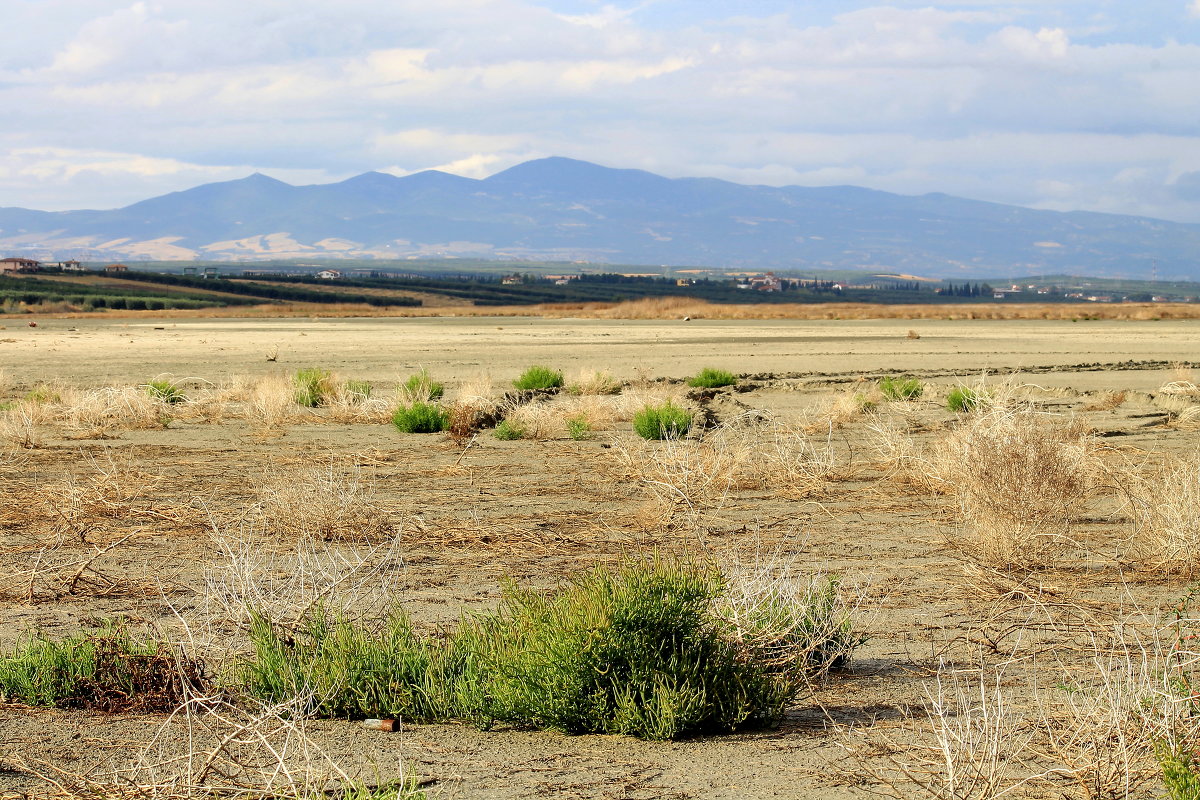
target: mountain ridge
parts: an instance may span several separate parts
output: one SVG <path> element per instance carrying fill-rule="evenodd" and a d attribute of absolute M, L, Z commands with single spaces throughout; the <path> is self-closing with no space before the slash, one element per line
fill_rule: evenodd
<path fill-rule="evenodd" d="M 295 186 L 257 172 L 244 178 L 201 185 L 147 199 L 117 209 L 52 212 L 0 207 L 0 249 L 4 254 L 92 260 L 191 259 L 472 257 L 762 269 L 870 269 L 955 278 L 1062 272 L 1117 277 L 1199 278 L 1200 225 L 1087 211 L 1055 212 L 933 193 L 911 196 L 854 186 L 811 187 L 746 185 L 713 178 L 668 178 L 643 170 L 610 168 L 561 156 L 524 162 L 479 180 L 431 169 L 403 176 L 371 171 L 334 183 Z"/>

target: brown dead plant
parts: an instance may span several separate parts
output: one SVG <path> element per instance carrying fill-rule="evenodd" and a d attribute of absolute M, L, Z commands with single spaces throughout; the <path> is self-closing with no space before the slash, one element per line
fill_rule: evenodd
<path fill-rule="evenodd" d="M 270 534 L 333 541 L 376 542 L 390 540 L 396 533 L 396 523 L 391 513 L 383 507 L 381 499 L 374 486 L 360 471 L 340 467 L 331 461 L 328 465 L 301 470 L 297 473 L 267 473 L 254 489 L 258 500 L 251 511 L 251 516 L 261 528 Z"/>
<path fill-rule="evenodd" d="M 1026 410 L 995 409 L 973 417 L 940 443 L 938 474 L 950 476 L 961 511 L 960 532 L 956 545 L 967 558 L 1002 569 L 1028 570 L 1042 567 L 1074 544 L 1069 534 L 1071 518 L 1092 492 L 1096 471 L 1094 438 L 1079 425 L 1070 420 Z"/>
<path fill-rule="evenodd" d="M 1136 565 L 1193 578 L 1200 567 L 1200 455 L 1191 454 L 1185 457 L 1172 459 L 1149 474 L 1138 475 L 1131 470 L 1123 473 L 1129 508 L 1133 519 L 1133 533 L 1129 542 L 1130 553 Z"/>

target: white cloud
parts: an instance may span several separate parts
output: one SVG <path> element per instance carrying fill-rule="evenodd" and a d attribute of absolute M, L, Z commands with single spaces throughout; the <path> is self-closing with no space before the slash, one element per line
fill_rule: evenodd
<path fill-rule="evenodd" d="M 258 167 L 272 174 L 333 178 L 381 167 L 400 173 L 436 166 L 476 177 L 536 155 L 558 154 L 679 175 L 711 175 L 750 182 L 855 183 L 909 193 L 937 190 L 1020 203 L 1071 203 L 1187 216 L 1195 210 L 1160 188 L 1197 169 L 1193 87 L 1200 78 L 1200 46 L 1167 26 L 1159 43 L 1115 39 L 1123 21 L 1114 5 L 1099 22 L 1067 2 L 958 2 L 957 9 L 844 3 L 845 11 L 816 22 L 797 22 L 802 12 L 753 17 L 748 3 L 739 16 L 665 27 L 641 24 L 658 12 L 655 2 L 629 5 L 522 0 L 390 0 L 343 0 L 336 5 L 316 0 L 174 0 L 170 3 L 121 0 L 37 0 L 61 19 L 56 32 L 22 0 L 0 0 L 0 11 L 36 29 L 41 42 L 62 42 L 47 55 L 19 44 L 0 58 L 0 103 L 21 111 L 21 123 L 0 136 L 0 205 L 117 205 L 137 190 L 172 189 Z"/>

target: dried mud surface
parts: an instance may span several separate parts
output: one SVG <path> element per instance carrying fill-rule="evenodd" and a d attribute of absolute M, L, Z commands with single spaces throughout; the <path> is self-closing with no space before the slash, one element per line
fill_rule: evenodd
<path fill-rule="evenodd" d="M 860 598 L 862 627 L 870 636 L 849 667 L 801 701 L 776 729 L 670 743 L 506 730 L 482 732 L 465 725 L 410 725 L 395 733 L 371 732 L 352 722 L 320 721 L 310 727 L 315 740 L 349 771 L 387 778 L 402 768 L 423 778 L 434 798 L 845 798 L 869 796 L 881 786 L 830 730 L 835 724 L 863 726 L 900 740 L 928 702 L 927 687 L 941 664 L 992 664 L 1011 659 L 1018 639 L 1023 656 L 1008 674 L 1016 689 L 1088 666 L 1086 650 L 1046 632 L 1031 597 L 1054 598 L 1063 621 L 1102 628 L 1134 612 L 1152 616 L 1178 600 L 1187 582 L 1141 569 L 1122 555 L 1130 526 L 1114 492 L 1100 493 L 1075 523 L 1076 551 L 1026 580 L 977 570 L 952 544 L 958 524 L 954 499 L 896 479 L 873 451 L 871 426 L 888 418 L 919 444 L 935 441 L 958 422 L 938 404 L 938 392 L 987 371 L 993 381 L 1008 377 L 1040 411 L 1076 416 L 1096 432 L 1112 463 L 1144 462 L 1195 450 L 1198 433 L 1171 423 L 1186 403 L 1156 391 L 1177 376 L 1172 365 L 1197 359 L 1200 322 L 639 321 L 472 319 L 104 321 L 42 319 L 36 329 L 9 324 L 0 334 L 1 399 L 21 397 L 41 381 L 80 387 L 139 384 L 160 373 L 211 381 L 319 366 L 385 386 L 424 365 L 449 389 L 486 371 L 502 383 L 533 362 L 565 369 L 601 368 L 648 391 L 687 392 L 673 380 L 713 365 L 748 376 L 737 389 L 692 393 L 688 401 L 723 423 L 760 412 L 779 419 L 827 420 L 812 440 L 832 453 L 838 467 L 816 484 L 737 486 L 673 501 L 630 472 L 627 460 L 645 452 L 625 421 L 613 423 L 583 442 L 559 434 L 508 442 L 482 434 L 465 446 L 440 435 L 403 435 L 386 424 L 333 422 L 316 412 L 269 432 L 233 415 L 213 421 L 180 417 L 159 428 L 111 427 L 101 439 L 48 422 L 33 448 L 10 449 L 0 459 L 0 562 L 5 573 L 29 577 L 0 588 L 0 645 L 8 649 L 35 628 L 61 636 L 95 619 L 122 615 L 183 637 L 186 620 L 215 660 L 238 637 L 235 629 L 197 625 L 212 609 L 211 582 L 227 564 L 214 532 L 252 531 L 265 487 L 303 481 L 318 471 L 354 476 L 400 537 L 394 550 L 372 543 L 345 545 L 384 558 L 385 590 L 429 629 L 454 624 L 464 610 L 494 605 L 503 577 L 545 587 L 595 563 L 654 550 L 700 553 L 722 561 L 749 561 L 762 552 L 782 553 L 824 573 L 836 573 Z M 163 717 L 39 710 L 0 705 L 0 791 L 40 791 L 26 767 L 99 775 L 134 758 L 165 724 Z M 926 379 L 932 398 L 829 421 L 822 410 L 881 375 L 901 373 Z M 266 561 L 295 552 L 295 541 L 281 536 L 254 539 Z M 110 489 L 88 507 L 65 504 L 66 491 L 106 482 Z M 78 564 L 99 553 L 72 584 L 73 568 L 36 576 L 30 564 Z M 861 757 L 886 768 L 886 746 Z"/>

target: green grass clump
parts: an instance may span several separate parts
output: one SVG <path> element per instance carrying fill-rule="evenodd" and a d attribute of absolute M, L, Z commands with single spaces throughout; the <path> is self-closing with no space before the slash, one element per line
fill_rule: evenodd
<path fill-rule="evenodd" d="M 720 572 L 689 563 L 657 560 L 630 562 L 614 572 L 601 567 L 580 576 L 559 591 L 544 593 L 505 584 L 497 611 L 467 616 L 450 636 L 422 638 L 401 610 L 375 626 L 351 622 L 316 608 L 298 629 L 275 627 L 256 615 L 251 630 L 255 655 L 238 673 L 248 695 L 269 700 L 311 696 L 312 712 L 327 717 L 401 717 L 418 721 L 464 719 L 486 728 L 497 724 L 580 733 L 624 734 L 650 739 L 669 739 L 694 734 L 717 733 L 774 721 L 806 685 L 794 663 L 760 644 L 759 629 L 775 632 L 772 620 L 756 620 L 762 609 L 743 606 L 740 621 L 757 627 L 752 644 L 719 612 L 726 586 Z"/>
<path fill-rule="evenodd" d="M 408 405 L 400 405 L 393 413 L 392 422 L 399 431 L 407 433 L 433 433 L 440 432 L 446 429 L 449 421 L 449 413 L 437 404 L 424 402 L 414 402 Z"/>
<path fill-rule="evenodd" d="M 445 718 L 449 707 L 445 681 L 438 680 L 434 661 L 440 654 L 436 645 L 416 635 L 406 614 L 397 611 L 377 626 L 361 625 L 319 609 L 307 615 L 295 632 L 278 628 L 256 613 L 252 616 L 250 634 L 256 658 L 241 665 L 238 677 L 245 691 L 252 696 L 279 703 L 301 694 L 312 697 L 309 713 L 331 718 L 402 717 L 414 721 L 430 721 Z"/>
<path fill-rule="evenodd" d="M 324 404 L 330 394 L 332 376 L 329 371 L 315 368 L 305 368 L 297 371 L 294 375 L 292 381 L 295 388 L 294 399 L 298 405 L 309 408 L 315 408 Z"/>
<path fill-rule="evenodd" d="M 724 370 L 709 368 L 703 368 L 698 374 L 687 381 L 688 386 L 699 388 L 717 388 L 737 384 L 737 378 L 734 374 Z"/>
<path fill-rule="evenodd" d="M 415 401 L 427 402 L 441 399 L 444 394 L 444 384 L 434 381 L 427 370 L 423 368 L 416 373 L 408 377 L 402 386 L 405 396 Z"/>
<path fill-rule="evenodd" d="M 367 400 L 370 398 L 373 391 L 373 386 L 369 381 L 352 379 L 345 381 L 343 385 L 344 393 L 354 401 L 359 402 Z"/>
<path fill-rule="evenodd" d="M 187 399 L 182 389 L 171 381 L 163 379 L 150 380 L 146 385 L 147 392 L 152 398 L 168 404 L 174 404 L 183 402 Z"/>
<path fill-rule="evenodd" d="M 581 414 L 567 418 L 566 425 L 568 435 L 572 440 L 579 441 L 585 440 L 590 438 L 592 434 L 592 428 L 586 416 Z"/>
<path fill-rule="evenodd" d="M 39 633 L 22 642 L 16 649 L 0 656 L 0 698 L 36 706 L 95 709 L 105 711 L 135 710 L 164 712 L 173 710 L 184 698 L 185 690 L 203 691 L 205 681 L 198 663 L 172 654 L 170 646 L 151 639 L 136 639 L 121 623 L 109 621 L 100 627 L 63 640 L 53 641 Z"/>
<path fill-rule="evenodd" d="M 56 403 L 61 402 L 61 396 L 58 391 L 46 384 L 39 384 L 25 394 L 24 399 L 32 403 L 39 404 Z"/>
<path fill-rule="evenodd" d="M 563 373 L 545 366 L 536 365 L 528 368 L 513 383 L 515 388 L 522 391 L 533 390 L 547 390 L 561 388 L 564 383 Z"/>
<path fill-rule="evenodd" d="M 879 381 L 879 388 L 884 397 L 890 401 L 900 401 L 915 400 L 921 396 L 924 388 L 922 383 L 916 378 L 895 378 L 888 376 Z"/>
<path fill-rule="evenodd" d="M 693 413 L 668 401 L 660 405 L 645 407 L 634 415 L 633 424 L 635 432 L 644 439 L 675 439 L 687 434 L 693 422 Z"/>
<path fill-rule="evenodd" d="M 980 409 L 986 401 L 986 396 L 983 392 L 964 386 L 958 386 L 951 389 L 947 396 L 946 407 L 950 411 L 963 413 L 972 412 Z"/>
<path fill-rule="evenodd" d="M 525 429 L 505 419 L 498 423 L 494 430 L 494 436 L 498 439 L 508 441 L 522 439 L 525 435 Z"/>

